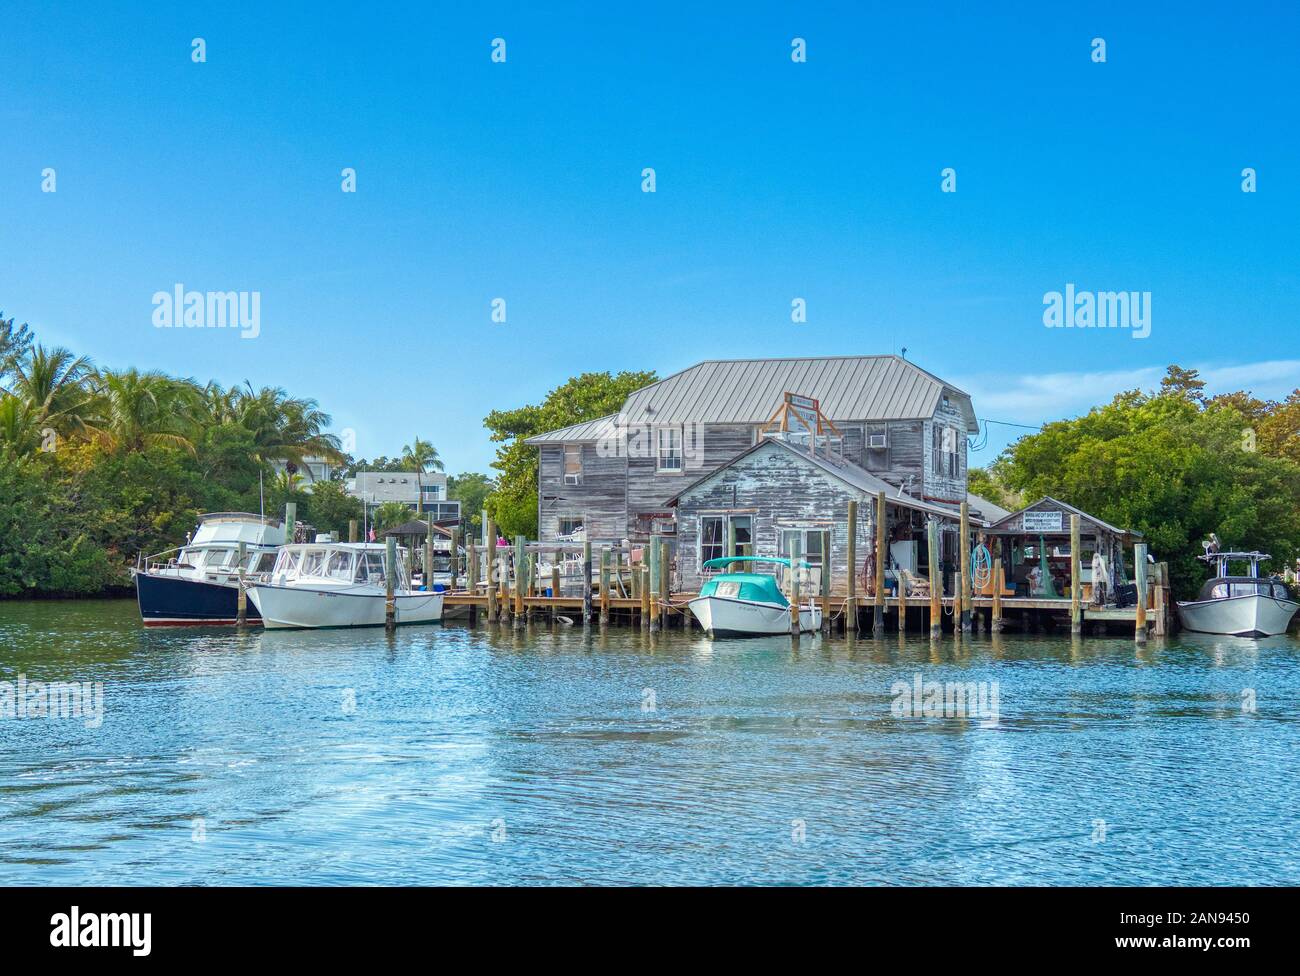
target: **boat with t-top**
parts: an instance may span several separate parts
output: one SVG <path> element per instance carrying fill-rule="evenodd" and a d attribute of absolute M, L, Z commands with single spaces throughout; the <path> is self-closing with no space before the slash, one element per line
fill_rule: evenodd
<path fill-rule="evenodd" d="M 1198 558 L 1215 566 L 1214 576 L 1204 584 L 1196 600 L 1176 603 L 1181 625 L 1188 630 L 1204 633 L 1248 637 L 1264 637 L 1285 633 L 1300 605 L 1282 580 L 1274 577 L 1260 577 L 1258 567 L 1260 562 L 1270 559 L 1270 555 L 1259 552 L 1219 552 L 1216 542 L 1206 543 L 1206 553 Z M 1248 574 L 1244 576 L 1229 575 L 1230 564 L 1235 561 L 1248 563 Z"/>

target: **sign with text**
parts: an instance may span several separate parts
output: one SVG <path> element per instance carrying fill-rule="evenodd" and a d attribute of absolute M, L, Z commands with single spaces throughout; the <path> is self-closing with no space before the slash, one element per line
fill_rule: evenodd
<path fill-rule="evenodd" d="M 1063 513 L 1059 511 L 1028 511 L 1023 514 L 1023 527 L 1026 532 L 1058 532 L 1063 530 Z"/>
<path fill-rule="evenodd" d="M 794 416 L 812 433 L 821 433 L 819 401 L 815 399 L 786 392 L 785 397 L 788 413 Z"/>

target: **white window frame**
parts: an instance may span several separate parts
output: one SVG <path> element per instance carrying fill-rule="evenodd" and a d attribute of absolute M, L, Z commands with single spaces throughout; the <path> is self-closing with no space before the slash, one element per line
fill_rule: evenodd
<path fill-rule="evenodd" d="M 655 428 L 655 444 L 656 472 L 660 474 L 668 474 L 677 475 L 683 473 L 684 469 L 683 442 L 683 434 L 681 426 L 666 426 Z M 664 434 L 669 435 L 669 453 L 665 456 L 664 443 Z M 666 460 L 671 461 L 675 460 L 675 464 L 665 464 Z M 675 440 L 675 452 L 671 449 Z"/>
<path fill-rule="evenodd" d="M 734 520 L 745 519 L 749 521 L 749 542 L 737 541 L 737 555 L 754 556 L 754 515 L 748 512 L 728 513 L 715 513 L 700 515 L 696 536 L 696 547 L 697 565 L 702 567 L 706 559 L 704 555 L 704 524 L 706 520 L 717 520 L 721 522 L 721 531 L 718 544 L 718 555 L 706 558 L 722 558 L 727 556 L 728 525 Z"/>

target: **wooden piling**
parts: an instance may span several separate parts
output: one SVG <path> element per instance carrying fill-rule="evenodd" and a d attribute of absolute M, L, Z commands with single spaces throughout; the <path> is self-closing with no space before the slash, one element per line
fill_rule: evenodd
<path fill-rule="evenodd" d="M 733 518 L 727 517 L 727 534 L 726 538 L 727 554 L 728 558 L 733 558 L 738 555 L 735 524 Z M 737 572 L 741 570 L 739 564 L 730 563 L 727 566 L 727 572 Z"/>
<path fill-rule="evenodd" d="M 497 536 L 495 523 L 492 519 L 486 523 L 488 538 L 486 556 L 486 590 L 488 606 L 488 619 L 491 624 L 497 622 L 499 609 L 498 604 L 497 576 L 498 572 L 496 562 L 497 549 L 496 542 Z"/>
<path fill-rule="evenodd" d="M 467 590 L 472 596 L 477 596 L 477 583 L 478 567 L 476 546 L 471 537 L 467 544 Z M 478 607 L 476 603 L 472 603 L 469 609 L 470 627 L 477 626 L 478 620 Z"/>
<path fill-rule="evenodd" d="M 655 634 L 660 628 L 661 572 L 662 549 L 658 535 L 652 535 L 650 540 L 649 565 L 650 600 L 650 631 Z"/>
<path fill-rule="evenodd" d="M 854 499 L 848 502 L 847 524 L 847 581 L 846 628 L 853 633 L 858 631 L 858 611 L 856 591 L 858 501 Z"/>
<path fill-rule="evenodd" d="M 939 553 L 939 522 L 935 519 L 930 519 L 927 524 L 927 536 L 930 582 L 929 630 L 931 639 L 940 639 L 942 632 L 942 614 L 943 578 Z"/>
<path fill-rule="evenodd" d="M 592 545 L 589 540 L 583 543 L 583 625 L 588 627 L 592 621 L 592 584 L 593 580 Z"/>
<path fill-rule="evenodd" d="M 661 622 L 661 626 L 667 626 L 667 605 L 671 604 L 671 563 L 670 548 L 667 540 L 661 540 L 660 573 L 660 582 L 661 604 L 657 612 Z"/>
<path fill-rule="evenodd" d="M 648 564 L 644 559 L 644 550 L 642 562 L 638 565 L 637 572 L 640 577 L 639 585 L 640 601 L 640 624 L 643 629 L 648 629 L 650 625 L 651 596 Z"/>
<path fill-rule="evenodd" d="M 992 600 L 992 618 L 990 627 L 991 633 L 1001 633 L 1004 627 L 1003 616 L 1002 596 L 1005 583 L 1005 570 L 999 555 L 995 560 L 993 571 L 993 580 L 994 588 Z"/>
<path fill-rule="evenodd" d="M 293 544 L 296 540 L 295 536 L 296 532 L 296 511 L 297 507 L 295 502 L 287 502 L 285 506 L 285 538 L 286 544 Z"/>
<path fill-rule="evenodd" d="M 356 543 L 358 540 L 358 520 L 354 519 L 349 520 L 348 533 L 348 539 L 349 543 Z"/>
<path fill-rule="evenodd" d="M 968 634 L 971 630 L 971 581 L 969 523 L 969 505 L 964 501 L 960 503 L 959 525 L 960 585 L 959 599 L 960 605 L 960 630 Z"/>
<path fill-rule="evenodd" d="M 517 534 L 515 540 L 513 566 L 514 570 L 513 589 L 513 605 L 514 623 L 516 627 L 524 626 L 524 597 L 523 588 L 525 583 L 526 565 L 526 540 L 522 534 Z"/>
<path fill-rule="evenodd" d="M 247 543 L 242 541 L 238 545 L 238 582 L 239 586 L 237 594 L 237 626 L 244 627 L 247 623 L 247 594 L 245 588 L 246 577 Z"/>
<path fill-rule="evenodd" d="M 876 568 L 875 577 L 873 619 L 873 637 L 882 637 L 884 630 L 885 579 L 888 562 L 886 538 L 886 495 L 884 491 L 879 491 L 876 497 L 875 534 Z"/>
<path fill-rule="evenodd" d="M 900 572 L 897 580 L 898 586 L 898 597 L 897 608 L 898 618 L 897 623 L 899 633 L 905 633 L 906 629 L 907 604 L 906 581 L 904 574 Z"/>
<path fill-rule="evenodd" d="M 790 553 L 790 626 L 792 639 L 797 642 L 800 635 L 800 586 L 799 577 L 802 552 L 801 536 L 796 532 L 791 540 Z"/>
<path fill-rule="evenodd" d="M 386 540 L 386 570 L 385 574 L 386 584 L 385 627 L 388 632 L 394 630 L 396 625 L 396 614 L 395 593 L 397 570 L 397 560 L 396 537 L 389 535 Z"/>
<path fill-rule="evenodd" d="M 826 634 L 830 634 L 831 622 L 830 585 L 832 577 L 832 561 L 831 557 L 832 539 L 832 531 L 828 529 L 821 532 L 821 546 L 822 560 L 820 584 L 820 601 L 822 613 L 821 630 Z"/>
<path fill-rule="evenodd" d="M 610 570 L 610 553 L 608 549 L 602 549 L 600 553 L 600 591 L 599 624 L 604 627 L 609 621 L 609 606 L 611 581 Z"/>
<path fill-rule="evenodd" d="M 527 561 L 528 572 L 526 590 L 526 595 L 530 597 L 537 596 L 540 588 L 538 581 L 540 552 L 533 551 L 528 554 Z M 530 604 L 526 610 L 526 618 L 529 623 L 534 619 L 534 609 Z"/>
<path fill-rule="evenodd" d="M 1070 614 L 1071 626 L 1071 634 L 1076 635 L 1082 634 L 1081 589 L 1080 526 L 1080 517 L 1076 514 L 1070 514 L 1070 544 L 1071 548 L 1070 565 L 1070 582 L 1071 604 Z"/>
<path fill-rule="evenodd" d="M 1145 643 L 1147 639 L 1147 557 L 1148 545 L 1144 543 L 1137 543 L 1134 548 L 1134 572 L 1137 595 L 1137 600 L 1135 622 L 1135 642 Z"/>

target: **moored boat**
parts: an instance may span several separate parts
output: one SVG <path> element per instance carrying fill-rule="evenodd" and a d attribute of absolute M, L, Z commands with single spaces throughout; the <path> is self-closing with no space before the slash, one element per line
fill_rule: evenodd
<path fill-rule="evenodd" d="M 1181 625 L 1188 630 L 1204 633 L 1248 637 L 1265 637 L 1285 633 L 1300 605 L 1281 579 L 1259 576 L 1257 564 L 1270 558 L 1268 554 L 1257 552 L 1217 552 L 1207 543 L 1207 553 L 1197 558 L 1215 565 L 1215 575 L 1203 585 L 1197 600 L 1177 602 L 1177 611 Z M 1231 576 L 1228 571 L 1231 561 L 1243 561 L 1249 564 L 1248 576 Z"/>
<path fill-rule="evenodd" d="M 791 632 L 792 615 L 790 602 L 781 591 L 775 576 L 766 573 L 744 572 L 725 572 L 713 577 L 702 585 L 698 596 L 689 601 L 688 607 L 710 638 L 787 634 Z M 726 568 L 732 564 L 762 562 L 790 567 L 790 560 L 784 559 L 747 556 L 713 558 L 705 562 L 703 568 Z M 799 608 L 799 628 L 801 632 L 814 632 L 821 628 L 821 608 L 812 602 Z"/>
<path fill-rule="evenodd" d="M 259 612 L 264 626 L 270 629 L 383 626 L 386 621 L 386 546 L 375 543 L 313 543 L 283 546 L 268 579 L 257 581 L 248 587 L 248 596 Z M 443 593 L 410 587 L 405 549 L 397 548 L 397 586 L 393 592 L 396 624 L 434 623 L 442 620 Z"/>
<path fill-rule="evenodd" d="M 248 578 L 271 571 L 277 549 L 284 541 L 283 522 L 247 513 L 211 513 L 201 516 L 198 527 L 184 546 L 143 558 L 133 571 L 140 614 L 145 625 L 229 625 L 237 622 L 240 569 Z M 259 621 L 255 607 L 246 607 L 246 618 L 251 624 Z M 239 561 L 239 544 L 244 543 L 246 556 L 242 566 Z"/>

